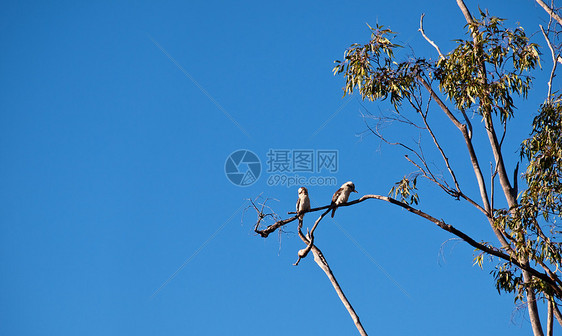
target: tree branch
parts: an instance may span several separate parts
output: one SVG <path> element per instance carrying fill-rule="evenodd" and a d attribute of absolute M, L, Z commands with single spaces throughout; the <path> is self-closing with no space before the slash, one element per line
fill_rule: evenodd
<path fill-rule="evenodd" d="M 555 73 L 557 65 L 557 60 L 558 58 L 550 41 L 541 24 L 539 26 L 544 37 L 551 52 L 553 63 L 549 79 L 547 83 L 548 85 L 547 102 L 550 102 L 552 97 L 552 82 L 555 75 Z"/>
<path fill-rule="evenodd" d="M 327 214 L 330 212 L 331 208 L 329 208 L 324 212 L 323 212 L 319 218 L 316 221 L 309 233 L 307 234 L 309 242 L 306 248 L 299 251 L 298 254 L 298 259 L 295 263 L 294 265 L 297 266 L 302 258 L 305 258 L 308 254 L 312 248 L 314 243 L 314 232 L 316 229 L 319 223 L 325 216 Z M 303 236 L 304 237 L 301 230 L 302 228 L 302 220 L 299 220 L 299 235 L 304 242 Z"/>
<path fill-rule="evenodd" d="M 428 38 L 424 31 L 423 26 L 423 19 L 425 15 L 425 13 L 423 13 L 420 18 L 420 26 L 419 30 L 424 38 L 425 38 L 427 42 L 431 44 L 437 51 L 440 57 L 440 59 L 444 59 L 444 57 L 439 48 L 435 43 L 435 42 Z"/>
<path fill-rule="evenodd" d="M 554 304 L 551 297 L 548 297 L 548 301 L 547 308 L 548 306 L 547 317 L 547 336 L 553 336 L 553 308 Z"/>
<path fill-rule="evenodd" d="M 345 295 L 339 284 L 336 279 L 326 259 L 319 248 L 313 244 L 312 240 L 307 238 L 302 232 L 302 221 L 300 221 L 299 226 L 299 236 L 307 246 L 311 246 L 310 247 L 314 256 L 314 260 L 319 267 L 323 270 L 335 289 L 338 296 L 346 308 L 359 332 L 363 336 L 367 336 L 366 332 L 360 321 L 359 317 L 355 311 L 353 307 Z M 324 215 L 330 211 L 328 210 Z"/>
<path fill-rule="evenodd" d="M 491 246 L 485 244 L 479 243 L 463 232 L 457 229 L 453 226 L 405 203 L 390 197 L 385 196 L 368 194 L 363 196 L 359 199 L 338 205 L 335 207 L 343 207 L 355 205 L 369 199 L 378 199 L 398 206 L 427 220 L 432 222 L 442 229 L 451 233 L 475 248 L 509 262 L 526 271 L 549 284 L 556 293 L 558 297 L 562 297 L 562 290 L 557 286 L 555 281 L 546 274 L 542 273 L 531 267 L 528 263 L 524 264 L 507 254 Z M 255 232 L 266 238 L 262 233 L 264 231 L 272 232 L 276 229 L 285 225 L 289 222 L 294 220 L 298 217 L 294 216 L 287 220 L 283 220 L 279 221 L 262 231 L 258 230 L 256 225 Z M 303 213 L 320 211 L 330 209 L 334 206 L 330 204 L 325 206 L 311 209 Z M 296 212 L 289 212 L 290 215 Z M 267 230 L 271 227 L 275 229 Z"/>
<path fill-rule="evenodd" d="M 457 0 L 457 4 L 461 10 L 466 20 L 469 24 L 473 23 L 473 19 L 470 13 L 463 0 Z"/>
<path fill-rule="evenodd" d="M 555 303 L 554 302 L 553 309 L 554 314 L 561 327 L 562 325 L 562 315 L 559 309 L 558 310 L 558 305 Z"/>
<path fill-rule="evenodd" d="M 562 18 L 547 5 L 544 1 L 540 0 L 536 0 L 537 3 L 548 13 L 550 17 L 554 18 L 561 26 L 562 24 Z"/>
<path fill-rule="evenodd" d="M 433 100 L 435 100 L 440 107 L 447 116 L 459 130 L 462 134 L 466 144 L 479 187 L 481 197 L 485 207 L 478 207 L 489 219 L 493 217 L 491 211 L 490 204 L 484 179 L 472 142 L 467 126 L 461 123 L 453 114 L 433 89 L 421 76 L 417 76 L 417 78 L 430 94 Z M 502 235 L 494 228 L 496 235 L 501 240 L 498 234 Z M 505 245 L 509 246 L 506 240 Z"/>
<path fill-rule="evenodd" d="M 427 116 L 420 113 L 420 114 L 425 125 L 435 145 L 440 153 L 451 176 L 455 185 L 457 192 L 461 193 L 460 187 L 455 174 L 453 170 L 450 165 L 448 157 L 445 155 L 444 151 L 438 141 L 430 126 L 427 120 Z"/>

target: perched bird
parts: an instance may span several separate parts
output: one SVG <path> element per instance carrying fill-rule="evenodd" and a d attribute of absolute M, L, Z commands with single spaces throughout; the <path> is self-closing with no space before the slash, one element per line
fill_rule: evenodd
<path fill-rule="evenodd" d="M 296 204 L 296 208 L 297 214 L 302 211 L 305 211 L 310 210 L 310 200 L 308 194 L 308 190 L 304 187 L 300 187 L 298 191 L 298 200 Z M 303 219 L 304 214 L 299 215 L 299 220 Z"/>
<path fill-rule="evenodd" d="M 333 194 L 331 206 L 342 204 L 347 202 L 350 194 L 352 192 L 357 192 L 355 189 L 355 185 L 350 181 L 349 181 L 345 183 Z M 333 218 L 336 210 L 335 206 L 332 211 L 331 217 Z"/>

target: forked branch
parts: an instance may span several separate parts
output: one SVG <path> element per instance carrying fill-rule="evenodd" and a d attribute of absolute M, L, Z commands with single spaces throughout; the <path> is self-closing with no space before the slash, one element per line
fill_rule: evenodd
<path fill-rule="evenodd" d="M 536 0 L 537 3 L 548 13 L 550 17 L 554 18 L 561 26 L 562 24 L 562 18 L 542 0 Z"/>
<path fill-rule="evenodd" d="M 351 317 L 357 329 L 362 336 L 368 336 L 358 316 L 353 307 L 345 295 L 341 287 L 335 277 L 326 259 L 320 249 L 314 245 L 313 232 L 316 228 L 324 216 L 331 210 L 331 206 L 327 206 L 322 209 L 328 208 L 317 220 L 313 228 L 308 235 L 304 235 L 302 231 L 303 222 L 303 218 L 299 218 L 298 231 L 299 236 L 306 245 L 305 249 L 299 251 L 299 258 L 296 264 L 307 255 L 309 251 L 312 251 L 315 261 L 319 267 L 323 270 L 333 286 L 338 296 L 344 305 Z M 285 220 L 279 220 L 274 224 L 269 226 L 264 230 L 259 230 L 260 225 L 264 218 L 272 217 L 273 218 L 278 217 L 274 214 L 266 214 L 262 212 L 265 207 L 265 201 L 259 208 L 254 201 L 250 200 L 252 205 L 256 211 L 258 216 L 258 220 L 253 230 L 263 237 L 267 237 L 272 232 L 288 223 L 293 221 L 299 217 L 295 216 Z M 307 212 L 317 211 L 318 208 L 306 211 Z"/>

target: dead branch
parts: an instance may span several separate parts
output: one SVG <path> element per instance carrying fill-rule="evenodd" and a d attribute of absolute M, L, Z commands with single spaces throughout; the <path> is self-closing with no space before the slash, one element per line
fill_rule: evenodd
<path fill-rule="evenodd" d="M 552 45 L 548 37 L 548 36 L 544 30 L 542 25 L 539 25 L 539 26 L 544 37 L 551 52 L 552 60 L 553 60 L 553 64 L 548 82 L 547 81 L 548 86 L 547 99 L 548 102 L 551 102 L 552 96 L 552 82 L 555 75 L 557 64 L 558 54 L 557 56 Z"/>
<path fill-rule="evenodd" d="M 420 26 L 419 30 L 424 38 L 425 38 L 427 42 L 431 44 L 437 51 L 440 57 L 440 59 L 444 59 L 444 57 L 439 48 L 435 43 L 435 42 L 428 38 L 424 31 L 423 26 L 423 19 L 425 15 L 425 13 L 423 13 L 420 18 Z"/>
<path fill-rule="evenodd" d="M 440 153 L 451 176 L 454 182 L 457 192 L 460 192 L 460 187 L 455 174 L 453 170 L 450 165 L 448 157 L 445 155 L 444 151 L 438 141 L 427 120 L 427 116 L 422 114 L 420 114 L 427 129 L 435 145 Z"/>
<path fill-rule="evenodd" d="M 321 220 L 325 217 L 325 215 L 329 213 L 331 209 L 331 206 L 330 208 L 321 214 L 322 215 L 318 218 L 310 231 L 307 235 L 309 241 L 306 248 L 299 251 L 298 254 L 298 259 L 295 263 L 294 265 L 296 266 L 299 264 L 300 260 L 306 257 L 312 248 L 314 243 L 314 232 L 316 229 Z M 302 226 L 302 221 L 299 221 L 299 236 L 301 236 L 301 240 L 304 237 L 301 230 Z"/>
<path fill-rule="evenodd" d="M 541 0 L 536 0 L 537 3 L 548 13 L 550 17 L 554 18 L 561 26 L 562 24 L 562 18 L 543 1 Z"/>
<path fill-rule="evenodd" d="M 298 213 L 293 217 L 284 220 L 280 220 L 263 230 L 259 229 L 260 225 L 264 218 L 271 216 L 276 218 L 276 214 L 264 214 L 265 202 L 261 204 L 261 209 L 254 200 L 250 200 L 252 205 L 258 216 L 258 220 L 253 230 L 263 237 L 267 237 L 270 233 L 299 218 L 298 216 L 307 212 L 312 212 L 320 210 L 327 209 L 317 220 L 312 230 L 305 236 L 302 231 L 303 219 L 299 219 L 298 230 L 299 236 L 307 246 L 305 249 L 299 251 L 299 258 L 295 265 L 311 251 L 314 255 L 314 259 L 317 264 L 325 273 L 332 284 L 338 296 L 346 308 L 361 336 L 368 336 L 360 321 L 359 317 L 351 304 L 345 295 L 341 287 L 337 281 L 326 259 L 320 249 L 314 245 L 313 233 L 321 220 L 331 209 L 331 205 L 324 207 L 312 209 L 304 212 Z"/>
<path fill-rule="evenodd" d="M 448 185 L 447 181 L 436 176 L 429 167 L 423 154 L 423 150 L 418 142 L 419 151 L 415 150 L 409 146 L 401 142 L 392 142 L 385 137 L 381 132 L 378 124 L 374 129 L 365 121 L 364 121 L 368 130 L 386 144 L 395 146 L 399 146 L 414 154 L 421 163 L 422 166 L 411 159 L 406 155 L 404 157 L 418 169 L 424 177 L 438 185 L 443 190 L 448 194 L 458 199 L 459 195 L 459 192 Z M 428 130 L 432 134 L 427 123 L 425 121 L 426 115 L 421 111 L 421 107 L 416 105 L 410 101 L 412 106 L 423 118 L 426 126 L 422 127 L 418 126 L 414 123 L 406 119 L 408 124 L 418 127 L 418 128 Z M 384 117 L 380 117 L 379 120 L 387 121 Z M 456 179 L 453 174 L 455 184 L 457 184 Z M 462 198 L 468 199 L 464 194 Z M 448 166 L 448 160 L 446 160 L 447 164 Z M 476 203 L 472 202 L 470 203 L 474 204 Z"/>
<path fill-rule="evenodd" d="M 355 311 L 353 307 L 345 295 L 334 275 L 326 259 L 321 251 L 318 247 L 313 244 L 312 240 L 305 236 L 302 232 L 302 219 L 299 223 L 299 236 L 304 243 L 311 249 L 314 256 L 314 260 L 319 267 L 323 270 L 329 279 L 337 293 L 340 299 L 346 308 L 351 317 L 359 332 L 363 336 L 367 336 L 366 332 L 360 321 L 359 317 Z M 327 214 L 330 210 L 329 208 L 323 215 Z M 299 261 L 300 259 L 300 252 L 299 254 Z"/>
<path fill-rule="evenodd" d="M 337 205 L 336 207 L 343 207 L 355 205 L 369 199 L 378 199 L 396 205 L 433 223 L 442 229 L 451 233 L 475 248 L 480 250 L 488 254 L 512 263 L 521 269 L 526 271 L 549 284 L 558 297 L 562 297 L 562 289 L 557 286 L 557 281 L 531 267 L 528 262 L 524 263 L 494 247 L 483 243 L 478 242 L 463 232 L 451 225 L 405 203 L 388 196 L 374 195 L 370 194 L 362 196 L 360 199 Z M 264 231 L 272 232 L 298 217 L 294 216 L 286 220 L 279 221 L 271 225 L 264 230 L 260 231 L 256 227 L 255 231 L 263 237 L 267 237 L 261 233 Z M 334 206 L 330 204 L 325 206 L 311 209 L 305 212 L 314 212 L 322 210 L 330 209 Z M 294 212 L 289 212 L 289 214 L 294 214 Z"/>
<path fill-rule="evenodd" d="M 470 203 L 474 205 L 490 219 L 492 218 L 490 204 L 484 179 L 472 142 L 470 133 L 469 133 L 467 125 L 461 123 L 453 114 L 429 84 L 423 77 L 419 76 L 417 78 L 429 93 L 434 101 L 436 101 L 439 106 L 446 115 L 459 130 L 463 136 L 471 161 L 478 183 L 481 196 L 483 203 L 483 207 L 479 206 L 474 202 Z M 493 229 L 498 237 L 502 234 Z M 505 245 L 510 246 L 504 238 Z"/>

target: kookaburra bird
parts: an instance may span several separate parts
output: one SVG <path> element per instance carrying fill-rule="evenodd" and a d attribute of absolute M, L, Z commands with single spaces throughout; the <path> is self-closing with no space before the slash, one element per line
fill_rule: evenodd
<path fill-rule="evenodd" d="M 349 181 L 345 183 L 333 194 L 331 206 L 342 204 L 347 202 L 350 194 L 352 192 L 357 192 L 355 189 L 355 185 L 350 181 Z M 336 210 L 335 206 L 332 211 L 331 217 L 333 218 Z"/>
<path fill-rule="evenodd" d="M 308 190 L 304 187 L 300 187 L 298 191 L 298 200 L 296 204 L 296 208 L 297 214 L 301 212 L 301 211 L 305 211 L 310 210 L 310 200 L 308 194 Z M 299 220 L 303 219 L 304 214 L 299 215 Z"/>

